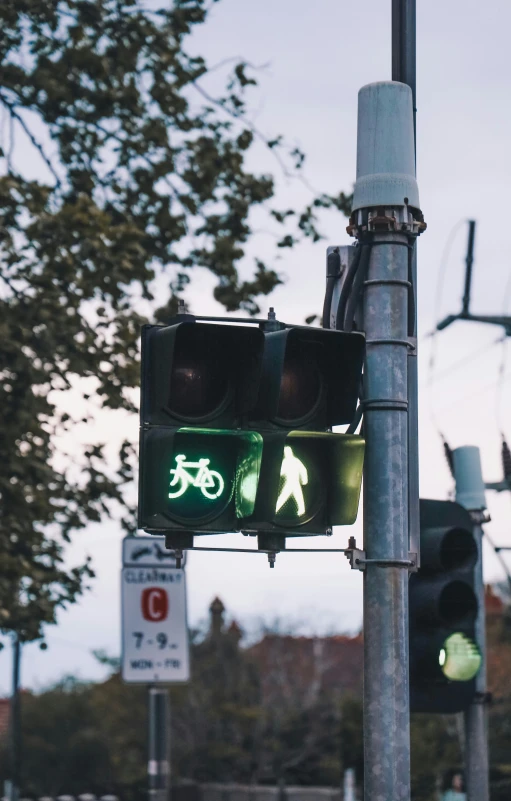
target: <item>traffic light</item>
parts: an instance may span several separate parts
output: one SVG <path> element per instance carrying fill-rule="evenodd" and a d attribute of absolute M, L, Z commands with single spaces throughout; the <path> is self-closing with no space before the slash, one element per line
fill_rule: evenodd
<path fill-rule="evenodd" d="M 411 574 L 409 585 L 410 683 L 411 712 L 454 713 L 467 708 L 475 694 L 475 678 L 481 665 L 481 644 L 477 644 L 475 626 L 478 609 L 478 601 L 475 591 L 475 569 L 478 558 L 478 550 L 470 514 L 457 503 L 446 501 L 420 500 L 420 538 L 421 566 L 418 572 Z"/>
<path fill-rule="evenodd" d="M 353 523 L 358 511 L 364 444 L 361 436 L 330 433 L 331 426 L 350 423 L 356 411 L 364 352 L 364 338 L 361 334 L 285 327 L 270 320 L 271 331 L 255 325 L 216 324 L 182 316 L 166 326 L 144 325 L 142 335 L 141 426 L 140 454 L 139 526 L 152 533 L 176 533 L 174 540 L 178 546 L 183 534 L 243 531 L 250 534 L 275 533 L 281 535 L 328 534 L 332 525 Z"/>

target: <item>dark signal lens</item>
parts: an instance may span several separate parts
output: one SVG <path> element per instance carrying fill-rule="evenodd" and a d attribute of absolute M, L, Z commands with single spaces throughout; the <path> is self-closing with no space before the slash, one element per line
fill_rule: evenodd
<path fill-rule="evenodd" d="M 281 382 L 277 419 L 289 423 L 296 423 L 309 417 L 313 414 L 320 401 L 322 389 L 322 377 L 315 360 L 305 351 L 301 357 L 297 353 L 286 355 Z"/>
<path fill-rule="evenodd" d="M 200 343 L 196 340 L 187 342 L 185 347 L 177 349 L 174 357 L 170 383 L 170 390 L 169 407 L 173 413 L 185 419 L 197 419 L 206 418 L 218 411 L 228 399 L 230 391 L 230 380 L 228 368 L 224 359 L 214 358 L 214 354 L 206 350 L 204 342 Z"/>
<path fill-rule="evenodd" d="M 478 552 L 476 543 L 471 532 L 460 528 L 451 528 L 446 534 L 443 539 L 441 547 L 440 557 L 443 568 L 447 570 L 470 567 L 476 564 Z"/>
<path fill-rule="evenodd" d="M 442 591 L 439 600 L 439 614 L 442 621 L 449 625 L 455 625 L 466 617 L 475 618 L 477 611 L 477 599 L 471 587 L 467 583 L 458 580 L 448 583 Z"/>

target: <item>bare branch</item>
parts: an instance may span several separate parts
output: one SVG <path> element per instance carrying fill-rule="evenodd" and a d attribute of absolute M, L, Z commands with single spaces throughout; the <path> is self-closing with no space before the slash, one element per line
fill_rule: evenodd
<path fill-rule="evenodd" d="M 9 102 L 5 96 L 0 92 L 0 100 L 9 110 L 12 119 L 15 119 L 21 126 L 33 145 L 37 150 L 55 179 L 56 183 L 55 188 L 61 188 L 61 181 L 49 158 L 44 151 L 43 147 L 36 139 L 20 114 L 16 110 L 17 107 L 13 103 Z"/>

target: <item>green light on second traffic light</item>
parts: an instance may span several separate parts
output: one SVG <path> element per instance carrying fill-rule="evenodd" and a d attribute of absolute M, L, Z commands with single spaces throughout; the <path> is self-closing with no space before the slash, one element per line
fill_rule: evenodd
<path fill-rule="evenodd" d="M 474 641 L 465 635 L 459 632 L 447 637 L 439 654 L 439 664 L 444 675 L 449 679 L 455 681 L 468 681 L 474 678 L 480 669 L 482 658 L 478 647 Z"/>

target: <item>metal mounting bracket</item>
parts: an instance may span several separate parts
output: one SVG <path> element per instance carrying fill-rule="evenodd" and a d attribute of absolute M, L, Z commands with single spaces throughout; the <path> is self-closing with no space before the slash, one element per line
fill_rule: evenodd
<path fill-rule="evenodd" d="M 352 542 L 353 538 L 350 538 L 349 548 L 345 552 L 346 557 L 350 563 L 351 569 L 363 571 L 368 564 L 375 565 L 381 567 L 402 567 L 412 571 L 416 569 L 416 553 L 409 553 L 409 559 L 367 559 L 365 551 L 357 548 Z"/>
<path fill-rule="evenodd" d="M 352 570 L 357 570 L 362 571 L 365 569 L 366 561 L 365 555 L 366 557 L 365 551 L 364 551 L 355 547 L 346 550 L 345 554 L 350 564 Z"/>

